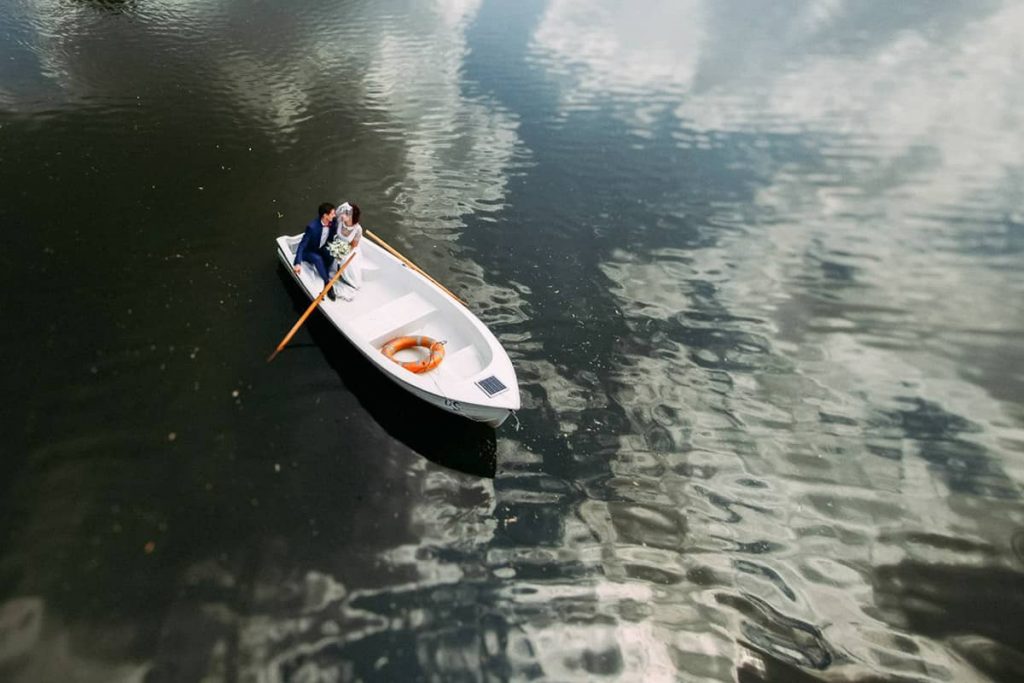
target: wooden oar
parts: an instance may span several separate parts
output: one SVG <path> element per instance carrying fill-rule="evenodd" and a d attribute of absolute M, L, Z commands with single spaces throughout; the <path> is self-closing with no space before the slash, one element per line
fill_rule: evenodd
<path fill-rule="evenodd" d="M 271 362 L 276 356 L 288 343 L 308 317 L 319 304 L 330 289 L 337 281 L 356 254 L 354 251 L 343 264 L 335 275 L 331 279 L 279 344 L 273 353 L 268 357 L 267 362 Z"/>
<path fill-rule="evenodd" d="M 466 303 L 404 256 L 375 234 L 368 230 L 364 229 L 364 233 L 375 241 L 397 258 L 426 278 L 462 305 L 468 307 Z"/>

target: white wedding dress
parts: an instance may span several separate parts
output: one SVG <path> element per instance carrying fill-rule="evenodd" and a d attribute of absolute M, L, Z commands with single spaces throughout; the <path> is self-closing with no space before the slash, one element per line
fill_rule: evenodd
<path fill-rule="evenodd" d="M 353 248 L 351 252 L 342 259 L 335 259 L 334 264 L 335 272 L 347 259 L 348 265 L 340 279 L 358 291 L 362 285 L 362 270 L 361 263 L 362 255 L 359 246 Z M 357 223 L 349 228 L 339 223 L 337 236 L 351 244 L 358 239 L 362 238 L 363 230 L 361 225 Z M 352 292 L 339 291 L 343 296 Z M 345 296 L 347 300 L 352 296 Z"/>

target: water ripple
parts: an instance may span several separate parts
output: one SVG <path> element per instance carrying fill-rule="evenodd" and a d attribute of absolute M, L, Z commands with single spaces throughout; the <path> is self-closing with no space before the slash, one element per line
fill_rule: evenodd
<path fill-rule="evenodd" d="M 0 345 L 9 362 L 4 505 L 0 519 L 0 668 L 25 680 L 234 678 L 274 680 L 1016 680 L 1021 677 L 1024 392 L 1021 167 L 1019 35 L 1024 13 L 1016 3 L 863 5 L 826 0 L 801 4 L 680 2 L 382 3 L 114 2 L 16 1 L 0 42 L 0 178 L 8 192 L 0 217 L 11 229 L 4 288 L 13 295 Z M 507 347 L 521 382 L 522 410 L 504 429 L 481 439 L 403 404 L 321 320 L 310 320 L 283 358 L 267 367 L 264 352 L 303 310 L 268 273 L 270 237 L 303 224 L 317 202 L 342 196 L 363 202 L 365 222 L 464 298 Z M 499 466 L 481 479 L 450 463 L 496 457 Z"/>

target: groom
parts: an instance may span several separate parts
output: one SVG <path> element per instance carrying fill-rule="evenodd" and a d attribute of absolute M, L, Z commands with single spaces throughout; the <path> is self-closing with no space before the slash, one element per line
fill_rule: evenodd
<path fill-rule="evenodd" d="M 326 285 L 330 278 L 328 269 L 334 259 L 327 250 L 326 246 L 334 237 L 337 231 L 336 206 L 330 203 L 322 203 L 318 209 L 318 218 L 313 220 L 306 226 L 304 234 L 296 250 L 293 268 L 296 274 L 301 273 L 301 265 L 304 260 L 313 266 Z M 332 287 L 328 292 L 328 298 L 332 300 L 337 299 Z"/>

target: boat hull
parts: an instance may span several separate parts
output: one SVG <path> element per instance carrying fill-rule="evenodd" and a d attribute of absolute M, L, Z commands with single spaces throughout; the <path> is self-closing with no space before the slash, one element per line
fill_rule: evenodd
<path fill-rule="evenodd" d="M 417 388 L 403 382 L 390 375 L 384 374 L 393 382 L 413 395 L 430 404 L 445 411 L 474 421 L 483 423 L 495 428 L 500 427 L 511 414 L 512 410 L 479 405 L 448 399 L 444 399 L 433 394 L 421 391 Z"/>
<path fill-rule="evenodd" d="M 344 329 L 343 323 L 334 316 L 321 309 L 325 316 L 338 331 L 366 358 L 381 369 L 382 373 L 397 385 L 417 398 L 446 412 L 477 422 L 483 423 L 495 428 L 500 427 L 512 413 L 513 409 L 505 406 L 485 405 L 465 400 L 464 398 L 448 396 L 425 390 L 407 381 L 400 373 L 408 373 L 415 377 L 414 373 L 399 367 L 395 363 L 396 371 L 387 364 L 383 369 L 379 350 L 365 343 L 359 343 L 351 338 L 349 332 Z M 278 257 L 294 281 L 310 300 L 319 295 L 319 290 L 312 291 L 311 283 L 305 282 L 291 268 L 292 256 L 278 240 Z M 515 407 L 518 407 L 518 388 L 514 386 L 515 398 Z M 378 249 L 375 245 L 367 245 L 371 248 Z M 317 277 L 317 285 L 322 284 Z"/>

